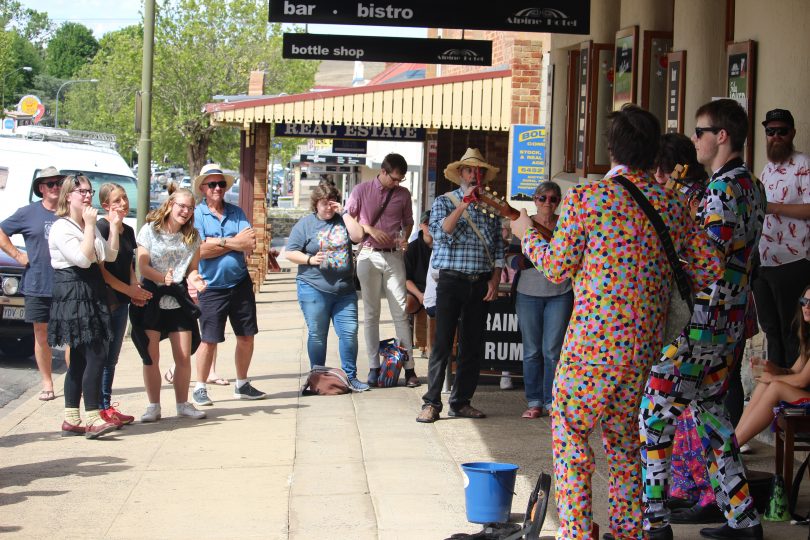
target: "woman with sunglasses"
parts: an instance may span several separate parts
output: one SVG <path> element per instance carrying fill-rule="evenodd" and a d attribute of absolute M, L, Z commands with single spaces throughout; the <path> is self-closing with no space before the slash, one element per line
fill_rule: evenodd
<path fill-rule="evenodd" d="M 517 270 L 513 288 L 517 315 L 523 343 L 523 370 L 525 394 L 528 406 L 521 418 L 533 419 L 550 414 L 552 403 L 552 391 L 556 367 L 573 307 L 574 298 L 570 278 L 558 284 L 550 281 L 520 252 L 511 262 L 511 266 Z M 538 185 L 532 197 L 537 211 L 531 218 L 553 232 L 558 218 L 556 211 L 561 199 L 561 189 L 555 182 L 547 181 Z"/>
<path fill-rule="evenodd" d="M 61 187 L 56 212 L 59 219 L 52 225 L 48 239 L 51 263 L 54 269 L 53 291 L 48 328 L 48 341 L 50 346 L 70 345 L 71 359 L 65 380 L 65 417 L 61 428 L 63 436 L 82 435 L 89 439 L 94 439 L 117 428 L 120 424 L 107 422 L 100 414 L 99 408 L 102 372 L 113 335 L 110 313 L 106 300 L 105 285 L 100 266 L 103 262 L 113 262 L 118 256 L 120 214 L 111 215 L 109 237 L 105 240 L 96 226 L 97 211 L 91 204 L 94 192 L 88 179 L 83 176 L 67 176 Z M 83 395 L 86 413 L 85 426 L 82 425 L 78 406 Z"/>
<path fill-rule="evenodd" d="M 810 286 L 806 286 L 799 299 L 794 320 L 798 328 L 799 354 L 791 368 L 784 368 L 760 358 L 752 358 L 752 367 L 755 371 L 761 368 L 762 372 L 757 378 L 758 383 L 754 390 L 748 405 L 745 409 L 735 431 L 735 435 L 740 446 L 745 444 L 769 425 L 774 417 L 773 409 L 780 401 L 793 402 L 797 400 L 810 398 L 810 326 Z"/>

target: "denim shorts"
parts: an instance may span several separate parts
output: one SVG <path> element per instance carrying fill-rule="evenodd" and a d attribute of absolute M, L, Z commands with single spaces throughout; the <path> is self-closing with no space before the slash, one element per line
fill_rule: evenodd
<path fill-rule="evenodd" d="M 240 336 L 252 336 L 258 333 L 255 296 L 251 278 L 248 276 L 233 288 L 225 289 L 207 289 L 197 297 L 202 314 L 199 320 L 202 341 L 206 343 L 220 343 L 225 341 L 224 333 L 226 320 L 230 319 L 231 326 L 235 335 Z"/>
<path fill-rule="evenodd" d="M 24 300 L 25 310 L 25 322 L 30 323 L 45 323 L 49 322 L 50 318 L 51 297 L 47 297 L 25 296 Z"/>

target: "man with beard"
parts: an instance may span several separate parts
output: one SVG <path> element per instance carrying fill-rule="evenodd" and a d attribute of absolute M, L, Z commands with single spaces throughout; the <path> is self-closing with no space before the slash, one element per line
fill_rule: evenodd
<path fill-rule="evenodd" d="M 486 162 L 478 149 L 468 148 L 461 159 L 448 165 L 444 171 L 445 177 L 461 187 L 436 198 L 430 214 L 429 231 L 433 238 L 432 267 L 438 270 L 435 337 L 429 360 L 428 375 L 428 390 L 423 396 L 423 408 L 415 421 L 429 424 L 438 420 L 442 405 L 441 395 L 447 365 L 450 360 L 457 328 L 459 332 L 458 344 L 460 349 L 453 388 L 450 396 L 448 416 L 480 419 L 485 417 L 484 413 L 469 404 L 477 387 L 484 348 L 483 338 L 488 310 L 486 303 L 496 299 L 504 260 L 504 250 L 499 219 L 486 214 L 475 204 L 477 190 L 495 178 L 500 169 Z"/>
<path fill-rule="evenodd" d="M 759 246 L 761 264 L 753 286 L 759 321 L 767 337 L 767 353 L 769 362 L 784 368 L 790 367 L 798 355 L 798 334 L 792 328 L 796 300 L 810 281 L 810 190 L 810 157 L 794 150 L 793 141 L 796 133 L 794 119 L 789 110 L 775 109 L 768 112 L 762 124 L 765 130 L 768 162 L 760 177 L 766 189 L 768 203 L 762 236 Z"/>

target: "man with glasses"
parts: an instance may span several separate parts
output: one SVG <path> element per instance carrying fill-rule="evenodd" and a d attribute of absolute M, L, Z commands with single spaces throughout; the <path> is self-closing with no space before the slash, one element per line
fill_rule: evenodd
<path fill-rule="evenodd" d="M 265 399 L 267 395 L 254 388 L 248 379 L 248 372 L 254 349 L 254 337 L 258 331 L 255 296 L 252 281 L 247 269 L 247 261 L 256 246 L 255 232 L 242 209 L 224 201 L 225 192 L 234 184 L 234 176 L 224 173 L 218 164 L 206 164 L 194 181 L 194 192 L 202 195 L 203 199 L 194 212 L 194 224 L 201 236 L 199 272 L 208 285 L 205 291 L 199 294 L 201 343 L 196 353 L 197 380 L 193 394 L 194 403 L 201 406 L 212 405 L 206 385 L 219 343 L 224 342 L 225 323 L 228 318 L 236 338 L 235 357 L 236 379 L 234 390 L 234 398 L 252 400 Z"/>
<path fill-rule="evenodd" d="M 35 344 L 34 351 L 37 364 L 42 380 L 42 390 L 39 396 L 40 400 L 47 401 L 55 398 L 52 376 L 52 352 L 47 340 L 47 328 L 49 319 L 52 290 L 53 269 L 51 265 L 48 238 L 51 226 L 56 220 L 55 214 L 60 190 L 64 177 L 55 167 L 49 166 L 38 171 L 32 183 L 31 190 L 32 197 L 41 199 L 19 209 L 0 224 L 0 249 L 25 267 L 20 291 L 25 295 L 25 321 L 33 324 Z M 27 251 L 21 251 L 12 244 L 9 237 L 15 234 L 22 234 Z"/>
<path fill-rule="evenodd" d="M 654 365 L 641 403 L 641 432 L 646 534 L 651 539 L 672 539 L 667 506 L 671 451 L 677 418 L 691 404 L 704 448 L 717 503 L 728 519 L 728 523 L 718 528 L 704 528 L 699 532 L 705 538 L 762 539 L 763 532 L 749 489 L 730 417 L 724 401 L 735 360 L 735 349 L 744 337 L 746 308 L 749 294 L 751 273 L 764 219 L 766 201 L 763 186 L 754 179 L 742 160 L 742 152 L 748 130 L 748 115 L 735 100 L 723 99 L 702 105 L 697 111 L 695 133 L 692 139 L 696 148 L 698 161 L 712 172 L 697 218 L 708 238 L 722 256 L 725 269 L 720 279 L 696 294 L 693 314 L 684 332 L 663 350 L 660 362 Z"/>
<path fill-rule="evenodd" d="M 799 355 L 798 334 L 792 327 L 795 310 L 795 300 L 810 282 L 810 197 L 810 157 L 795 150 L 793 142 L 796 133 L 794 119 L 790 111 L 783 109 L 775 109 L 768 112 L 763 122 L 768 162 L 762 171 L 761 180 L 766 190 L 768 202 L 759 251 L 761 264 L 752 285 L 760 324 L 766 335 L 768 360 L 774 364 L 788 369 Z"/>
<path fill-rule="evenodd" d="M 399 184 L 405 179 L 408 166 L 403 156 L 393 153 L 384 157 L 380 172 L 373 180 L 358 184 L 352 191 L 346 204 L 344 219 L 348 221 L 355 220 L 360 224 L 365 235 L 357 257 L 357 275 L 362 292 L 366 352 L 369 363 L 368 385 L 377 386 L 380 367 L 379 344 L 379 328 L 381 293 L 386 295 L 397 338 L 409 355 L 405 368 L 406 387 L 416 387 L 421 384 L 415 372 L 412 347 L 412 334 L 406 311 L 406 272 L 404 256 L 414 222 L 412 214 L 411 197 L 410 191 Z"/>

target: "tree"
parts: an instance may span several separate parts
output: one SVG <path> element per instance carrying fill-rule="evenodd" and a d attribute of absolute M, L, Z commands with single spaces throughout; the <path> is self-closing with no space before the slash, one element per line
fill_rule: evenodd
<path fill-rule="evenodd" d="M 99 46 L 90 29 L 78 23 L 66 22 L 58 29 L 48 43 L 46 50 L 46 70 L 49 75 L 65 79 L 73 78 L 80 68 L 92 60 L 98 50 Z"/>

